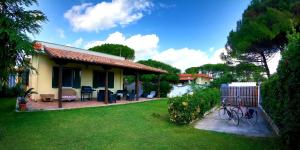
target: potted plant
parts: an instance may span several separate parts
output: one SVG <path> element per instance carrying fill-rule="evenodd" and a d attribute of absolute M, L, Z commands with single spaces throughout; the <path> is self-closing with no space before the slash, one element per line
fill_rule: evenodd
<path fill-rule="evenodd" d="M 32 90 L 35 88 L 31 88 L 29 89 L 22 94 L 23 95 L 17 98 L 19 107 L 20 112 L 21 111 L 25 111 L 27 108 L 26 104 L 30 98 L 32 94 L 39 94 L 36 92 Z"/>

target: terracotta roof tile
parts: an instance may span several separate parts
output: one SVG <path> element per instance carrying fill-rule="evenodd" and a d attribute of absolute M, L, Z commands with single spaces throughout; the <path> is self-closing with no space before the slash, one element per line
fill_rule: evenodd
<path fill-rule="evenodd" d="M 107 65 L 119 67 L 123 68 L 127 68 L 139 70 L 147 71 L 155 73 L 167 73 L 167 71 L 160 69 L 152 67 L 137 63 L 134 62 L 129 60 L 124 60 L 112 58 L 85 53 L 78 51 L 79 52 L 65 50 L 61 49 L 48 47 L 44 46 L 43 47 L 39 44 L 35 44 L 34 48 L 42 49 L 51 57 L 55 58 L 71 60 L 78 61 L 86 62 L 90 63 Z"/>
<path fill-rule="evenodd" d="M 179 74 L 178 77 L 179 75 L 179 80 L 193 80 L 197 77 L 201 77 L 211 79 L 213 78 L 206 74 Z"/>

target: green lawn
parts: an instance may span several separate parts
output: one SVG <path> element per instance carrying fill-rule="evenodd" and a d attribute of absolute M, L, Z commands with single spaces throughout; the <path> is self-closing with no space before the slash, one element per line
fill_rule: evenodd
<path fill-rule="evenodd" d="M 271 138 L 252 138 L 221 133 L 211 132 L 195 129 L 191 126 L 176 126 L 168 121 L 167 108 L 167 101 L 163 100 L 140 103 L 105 107 L 76 109 L 72 110 L 54 111 L 41 112 L 19 113 L 14 112 L 15 101 L 12 99 L 2 99 L 0 101 L 0 149 L 144 149 L 204 149 L 252 149 L 278 149 L 278 140 Z"/>

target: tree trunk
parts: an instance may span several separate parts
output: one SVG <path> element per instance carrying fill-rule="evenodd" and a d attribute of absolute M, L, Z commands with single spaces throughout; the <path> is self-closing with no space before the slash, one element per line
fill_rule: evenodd
<path fill-rule="evenodd" d="M 270 76 L 270 71 L 268 66 L 266 57 L 264 53 L 262 51 L 261 55 L 263 60 L 263 64 L 266 72 L 267 74 L 268 79 Z"/>

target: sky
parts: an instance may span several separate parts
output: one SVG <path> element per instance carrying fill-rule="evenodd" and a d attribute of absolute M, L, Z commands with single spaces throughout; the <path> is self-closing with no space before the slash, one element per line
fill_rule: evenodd
<path fill-rule="evenodd" d="M 219 57 L 220 53 L 224 52 L 224 47 L 226 43 L 229 32 L 236 28 L 236 23 L 241 17 L 243 12 L 249 4 L 251 0 L 107 0 L 103 1 L 99 0 L 40 0 L 39 5 L 30 7 L 30 9 L 37 9 L 43 11 L 49 20 L 42 24 L 42 29 L 40 33 L 32 37 L 35 40 L 45 41 L 60 44 L 86 49 L 98 45 L 106 43 L 113 43 L 127 45 L 135 50 L 135 61 L 149 59 L 161 61 L 180 69 L 184 72 L 186 68 L 198 66 L 209 63 L 221 63 L 222 61 Z M 275 69 L 271 66 L 271 73 Z"/>

